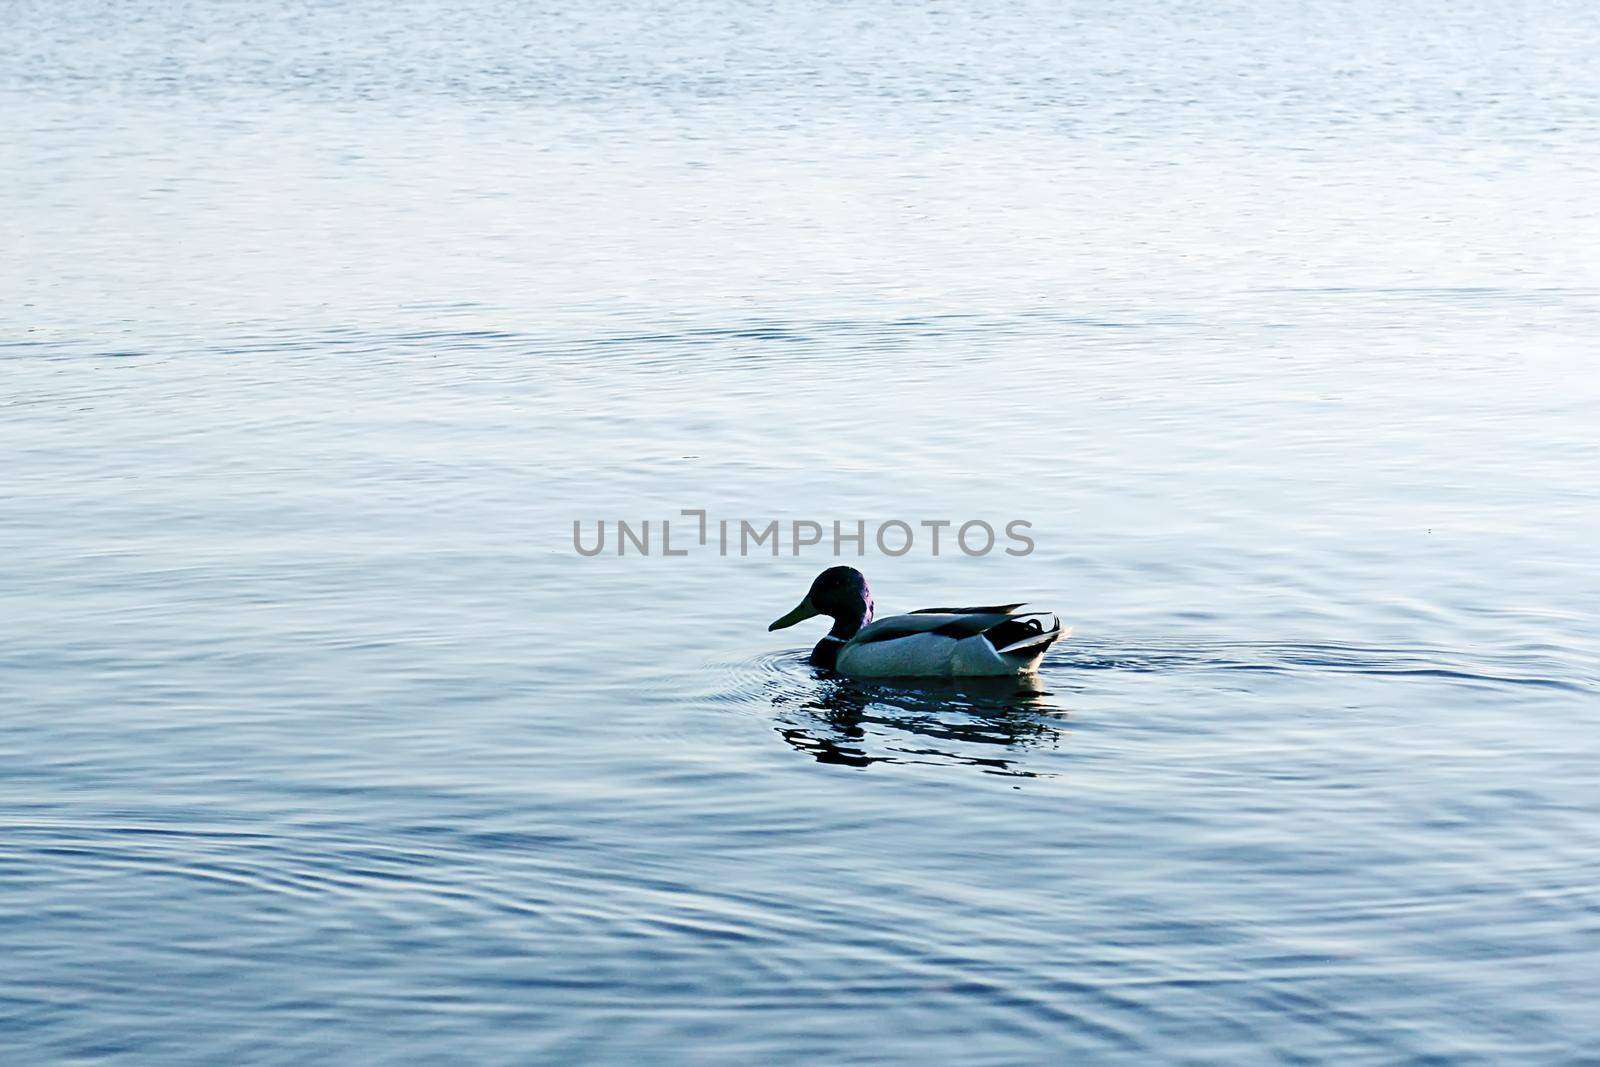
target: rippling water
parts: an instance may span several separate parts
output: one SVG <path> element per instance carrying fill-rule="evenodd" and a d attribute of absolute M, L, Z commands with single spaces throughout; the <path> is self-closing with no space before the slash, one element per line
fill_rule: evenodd
<path fill-rule="evenodd" d="M 1590 4 L 901 4 L 661 5 L 96 3 L 20 3 L 0 26 L 0 294 L 0 1041 L 16 1061 L 839 1062 L 1585 1062 L 1600 1041 L 1590 990 L 1600 983 L 1600 652 L 1595 337 L 1600 334 L 1600 16 Z M 810 629 L 767 634 L 825 558 L 578 556 L 571 523 L 675 518 L 687 507 L 734 519 L 1032 521 L 1033 555 L 865 557 L 882 608 L 1027 596 L 1075 627 L 1033 681 L 871 685 L 822 676 L 804 663 Z"/>

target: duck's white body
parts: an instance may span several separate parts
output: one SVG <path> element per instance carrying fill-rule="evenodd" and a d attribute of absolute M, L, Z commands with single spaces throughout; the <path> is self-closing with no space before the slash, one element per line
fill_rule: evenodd
<path fill-rule="evenodd" d="M 873 622 L 838 647 L 834 666 L 840 673 L 854 677 L 961 677 L 1018 675 L 1034 673 L 1048 645 L 1066 634 L 1056 617 L 1015 615 L 1005 611 L 951 612 L 932 610 L 890 617 Z M 1037 619 L 1038 629 L 998 646 L 985 632 L 1003 624 L 1025 619 Z"/>

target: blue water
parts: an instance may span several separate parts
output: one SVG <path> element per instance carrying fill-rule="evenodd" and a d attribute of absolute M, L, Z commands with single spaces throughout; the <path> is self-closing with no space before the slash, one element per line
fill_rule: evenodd
<path fill-rule="evenodd" d="M 1092 1063 L 1586 1063 L 1600 1044 L 1600 549 L 1600 196 L 1600 12 L 1587 3 L 916 4 L 494 3 L 167 4 L 21 1 L 0 19 L 0 1045 L 8 1062 Z M 1028 597 L 1075 627 L 1032 683 L 843 683 L 804 664 L 820 625 L 767 634 L 832 554 L 578 555 L 571 524 L 684 520 L 681 508 L 750 522 L 1030 521 L 1035 552 L 856 557 L 884 610 Z"/>

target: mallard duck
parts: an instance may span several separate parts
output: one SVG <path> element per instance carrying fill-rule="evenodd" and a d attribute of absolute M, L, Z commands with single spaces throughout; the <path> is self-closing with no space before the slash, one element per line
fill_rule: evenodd
<path fill-rule="evenodd" d="M 818 575 L 804 599 L 790 612 L 768 625 L 772 632 L 818 615 L 832 617 L 835 625 L 811 652 L 810 663 L 854 677 L 931 677 L 1019 675 L 1034 672 L 1047 647 L 1065 634 L 1057 616 L 1043 612 L 1016 612 L 1021 604 L 952 608 L 930 608 L 874 621 L 874 602 L 864 574 L 850 566 L 834 566 Z"/>

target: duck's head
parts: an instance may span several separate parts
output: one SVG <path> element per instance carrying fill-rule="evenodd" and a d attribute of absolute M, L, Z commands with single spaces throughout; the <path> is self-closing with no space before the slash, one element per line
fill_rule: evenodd
<path fill-rule="evenodd" d="M 817 615 L 828 616 L 834 620 L 833 635 L 848 638 L 873 618 L 873 601 L 867 581 L 861 572 L 849 566 L 835 566 L 821 572 L 813 582 L 808 593 L 794 609 L 769 625 L 769 631 L 780 630 Z"/>

